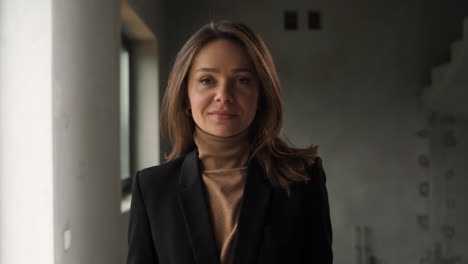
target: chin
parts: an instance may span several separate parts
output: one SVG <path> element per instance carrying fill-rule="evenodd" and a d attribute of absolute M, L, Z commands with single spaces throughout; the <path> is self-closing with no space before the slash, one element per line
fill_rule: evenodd
<path fill-rule="evenodd" d="M 213 130 L 210 134 L 221 137 L 228 137 L 236 135 L 240 133 L 242 131 L 234 130 Z"/>
<path fill-rule="evenodd" d="M 238 134 L 235 132 L 219 132 L 217 133 L 213 133 L 213 135 L 221 137 L 228 137 Z"/>

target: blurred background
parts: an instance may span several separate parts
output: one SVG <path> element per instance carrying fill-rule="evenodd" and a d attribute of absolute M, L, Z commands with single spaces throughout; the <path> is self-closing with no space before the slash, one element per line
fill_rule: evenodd
<path fill-rule="evenodd" d="M 285 131 L 292 143 L 299 147 L 318 144 L 326 173 L 333 229 L 333 250 L 336 264 L 468 264 L 468 4 L 465 0 L 356 0 L 352 1 L 258 0 L 219 1 L 209 0 L 0 0 L 0 264 L 38 263 L 89 264 L 126 263 L 127 233 L 130 202 L 131 178 L 137 170 L 162 163 L 171 146 L 159 133 L 159 113 L 169 71 L 177 53 L 189 36 L 212 18 L 228 18 L 245 22 L 262 36 L 273 55 L 282 85 Z"/>

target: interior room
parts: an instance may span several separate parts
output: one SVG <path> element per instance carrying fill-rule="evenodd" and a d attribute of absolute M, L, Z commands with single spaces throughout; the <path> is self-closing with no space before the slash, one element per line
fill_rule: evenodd
<path fill-rule="evenodd" d="M 274 59 L 282 89 L 284 133 L 295 147 L 318 145 L 326 176 L 333 236 L 333 262 L 337 264 L 468 264 L 468 191 L 468 2 L 461 0 L 357 0 L 353 1 L 259 0 L 220 1 L 206 0 L 88 0 L 72 1 L 50 0 L 0 0 L 0 263 L 127 264 L 129 214 L 131 206 L 132 177 L 140 170 L 163 163 L 172 146 L 160 130 L 161 105 L 174 59 L 186 40 L 199 28 L 213 19 L 225 18 L 244 22 L 256 30 L 264 40 Z"/>

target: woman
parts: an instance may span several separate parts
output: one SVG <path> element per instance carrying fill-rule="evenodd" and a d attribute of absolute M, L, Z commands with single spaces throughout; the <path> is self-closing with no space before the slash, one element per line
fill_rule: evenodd
<path fill-rule="evenodd" d="M 195 263 L 202 264 L 221 263 L 243 264 L 250 263 L 332 263 L 332 233 L 324 170 L 315 145 L 305 149 L 290 148 L 282 134 L 282 110 L 280 96 L 280 86 L 271 55 L 261 38 L 245 24 L 223 20 L 211 22 L 203 27 L 190 38 L 178 54 L 170 75 L 163 103 L 162 123 L 166 126 L 172 145 L 172 151 L 164 164 L 139 171 L 134 179 L 129 229 L 129 243 L 128 264 L 162 263 L 183 264 Z"/>

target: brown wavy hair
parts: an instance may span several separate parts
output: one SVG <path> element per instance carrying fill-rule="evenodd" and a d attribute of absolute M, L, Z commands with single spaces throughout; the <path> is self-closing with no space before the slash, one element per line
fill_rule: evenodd
<path fill-rule="evenodd" d="M 253 62 L 257 76 L 260 82 L 260 97 L 259 108 L 251 125 L 251 143 L 252 149 L 249 159 L 255 157 L 259 161 L 271 183 L 284 189 L 290 194 L 290 184 L 295 181 L 308 181 L 309 179 L 305 172 L 306 167 L 314 163 L 314 159 L 318 154 L 318 146 L 312 145 L 304 149 L 292 147 L 284 135 L 282 127 L 282 105 L 279 80 L 272 57 L 264 42 L 258 34 L 245 24 L 224 19 L 222 20 L 213 20 L 205 25 L 189 38 L 177 55 L 171 72 L 169 76 L 168 83 L 162 106 L 161 119 L 163 134 L 168 135 L 173 148 L 169 155 L 165 156 L 166 161 L 172 160 L 192 150 L 195 146 L 193 135 L 195 124 L 193 118 L 185 114 L 185 110 L 188 106 L 188 93 L 187 89 L 188 73 L 195 57 L 200 49 L 209 42 L 219 39 L 227 39 L 242 45 Z"/>

